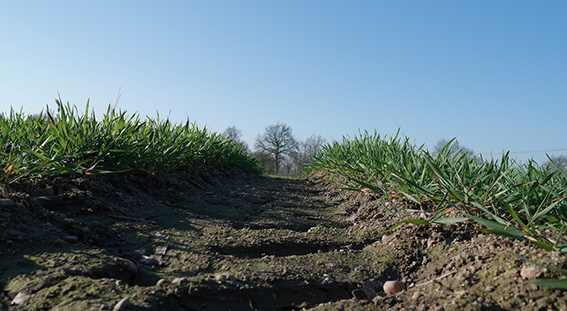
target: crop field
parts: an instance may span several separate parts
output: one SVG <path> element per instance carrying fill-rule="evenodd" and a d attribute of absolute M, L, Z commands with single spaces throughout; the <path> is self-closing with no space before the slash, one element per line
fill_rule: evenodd
<path fill-rule="evenodd" d="M 238 168 L 243 170 L 258 171 L 259 167 L 252 156 L 244 152 L 232 141 L 218 134 L 210 132 L 188 121 L 184 124 L 172 124 L 169 120 L 151 119 L 142 119 L 136 114 L 129 116 L 124 112 L 118 112 L 109 107 L 101 120 L 97 120 L 94 111 L 90 112 L 88 102 L 84 113 L 80 113 L 76 107 L 60 104 L 57 111 L 48 110 L 38 115 L 30 116 L 23 113 L 11 111 L 7 114 L 0 116 L 0 128 L 2 134 L 0 138 L 0 177 L 6 185 L 22 178 L 31 178 L 41 176 L 55 176 L 69 173 L 88 174 L 98 174 L 139 171 L 158 172 L 171 172 L 175 170 L 210 171 Z"/>
<path fill-rule="evenodd" d="M 387 310 L 566 310 L 567 238 L 567 174 L 564 168 L 553 168 L 532 162 L 518 163 L 505 154 L 500 159 L 486 159 L 455 149 L 453 140 L 434 155 L 424 146 L 416 146 L 399 133 L 391 137 L 368 133 L 325 144 L 309 163 L 302 178 L 263 175 L 259 161 L 240 144 L 192 123 L 174 124 L 169 120 L 143 118 L 109 108 L 99 120 L 92 111 L 61 104 L 36 116 L 13 111 L 0 115 L 0 309 L 19 310 Z"/>
<path fill-rule="evenodd" d="M 531 161 L 524 164 L 513 161 L 506 152 L 501 159 L 484 159 L 479 156 L 471 156 L 465 152 L 453 152 L 452 141 L 433 156 L 425 146 L 416 146 L 409 143 L 409 138 L 401 137 L 399 133 L 392 137 L 383 137 L 378 134 L 364 133 L 351 140 L 346 138 L 341 142 L 334 142 L 325 146 L 323 151 L 316 156 L 310 166 L 310 172 L 327 171 L 331 173 L 334 181 L 353 191 L 369 191 L 380 198 L 401 197 L 413 203 L 420 216 L 413 219 L 402 219 L 398 210 L 383 206 L 390 214 L 399 217 L 400 221 L 395 227 L 408 223 L 420 225 L 453 223 L 472 220 L 486 226 L 478 231 L 526 241 L 547 251 L 567 252 L 567 243 L 564 235 L 567 224 L 567 170 L 562 167 L 552 170 Z M 567 289 L 567 280 L 554 281 L 535 281 L 539 284 Z"/>

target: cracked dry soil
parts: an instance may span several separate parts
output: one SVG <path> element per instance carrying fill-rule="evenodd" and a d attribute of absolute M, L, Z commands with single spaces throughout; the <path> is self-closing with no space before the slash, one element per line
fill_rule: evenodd
<path fill-rule="evenodd" d="M 408 225 L 386 233 L 399 219 L 388 214 L 383 205 L 395 206 L 407 216 L 414 207 L 396 198 L 387 202 L 364 193 L 352 193 L 326 183 L 321 178 L 289 179 L 241 175 L 221 176 L 200 176 L 180 175 L 161 177 L 145 174 L 61 177 L 19 182 L 3 189 L 0 201 L 0 308 L 12 310 L 369 310 L 567 310 L 565 292 L 532 285 L 519 272 L 528 266 L 507 253 L 514 252 L 557 267 L 565 266 L 564 256 L 556 253 L 546 253 L 517 241 L 478 233 L 472 223 L 424 227 Z M 386 295 L 381 285 L 388 280 L 401 280 L 407 289 L 401 293 Z M 558 277 L 548 270 L 536 268 L 533 275 L 541 277 Z"/>

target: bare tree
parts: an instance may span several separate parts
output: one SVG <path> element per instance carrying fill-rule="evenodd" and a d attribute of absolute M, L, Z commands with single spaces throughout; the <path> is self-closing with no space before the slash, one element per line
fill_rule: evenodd
<path fill-rule="evenodd" d="M 440 139 L 436 144 L 433 151 L 433 155 L 437 155 L 443 150 L 447 150 L 449 154 L 449 155 L 453 156 L 457 154 L 458 153 L 462 153 L 466 154 L 468 158 L 473 158 L 474 154 L 473 150 L 470 149 L 465 147 L 466 146 L 459 145 L 458 141 L 455 139 L 448 141 L 445 139 Z"/>
<path fill-rule="evenodd" d="M 243 150 L 248 151 L 249 149 L 248 144 L 244 141 L 242 139 L 242 131 L 235 126 L 230 126 L 223 132 L 223 136 L 231 139 L 237 143 L 241 144 Z"/>
<path fill-rule="evenodd" d="M 274 174 L 280 173 L 281 166 L 286 159 L 294 158 L 297 154 L 298 150 L 298 143 L 292 133 L 292 129 L 286 125 L 278 122 L 277 124 L 268 126 L 265 129 L 265 133 L 256 137 L 255 148 L 256 154 L 264 154 L 271 162 Z"/>
<path fill-rule="evenodd" d="M 240 139 L 242 136 L 242 131 L 235 126 L 230 126 L 223 132 L 223 136 L 224 136 L 231 139 L 235 141 L 240 141 Z"/>
<path fill-rule="evenodd" d="M 295 166 L 298 173 L 302 172 L 306 163 L 310 162 L 316 154 L 320 151 L 322 147 L 325 142 L 325 140 L 322 136 L 314 134 L 308 138 L 307 138 L 305 142 L 300 143 L 300 150 L 298 155 L 295 160 Z"/>
<path fill-rule="evenodd" d="M 544 167 L 545 167 L 551 170 L 555 170 L 560 168 L 564 168 L 562 169 L 567 172 L 567 156 L 562 155 L 560 156 L 552 156 L 548 156 L 548 160 L 545 164 L 544 162 Z"/>

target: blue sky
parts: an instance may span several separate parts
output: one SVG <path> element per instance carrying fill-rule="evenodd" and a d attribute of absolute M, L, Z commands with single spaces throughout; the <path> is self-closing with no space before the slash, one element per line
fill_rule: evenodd
<path fill-rule="evenodd" d="M 83 109 L 88 98 L 97 113 L 103 113 L 121 87 L 119 108 L 144 116 L 169 115 L 174 122 L 194 121 L 218 133 L 233 125 L 241 129 L 249 145 L 269 125 L 281 122 L 291 126 L 297 139 L 304 140 L 314 133 L 329 140 L 356 135 L 359 130 L 377 131 L 384 135 L 394 135 L 398 129 L 418 145 L 425 144 L 432 148 L 438 140 L 456 137 L 460 143 L 477 152 L 499 156 L 504 149 L 520 160 L 533 158 L 542 164 L 546 159 L 544 151 L 556 155 L 567 154 L 567 1 L 330 1 L 103 1 L 0 1 L 0 111 L 23 108 L 26 113 L 37 113 L 48 105 L 53 108 L 58 91 L 64 100 Z"/>

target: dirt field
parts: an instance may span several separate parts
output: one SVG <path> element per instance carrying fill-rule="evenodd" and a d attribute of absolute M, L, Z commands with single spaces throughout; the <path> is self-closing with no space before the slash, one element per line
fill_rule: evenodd
<path fill-rule="evenodd" d="M 567 310 L 567 297 L 564 291 L 542 288 L 528 282 L 527 277 L 558 277 L 551 272 L 526 264 L 508 253 L 514 252 L 557 267 L 564 267 L 565 259 L 561 254 L 544 252 L 513 240 L 477 233 L 473 223 L 426 227 L 407 225 L 390 232 L 385 232 L 399 221 L 381 207 L 385 203 L 368 194 L 346 192 L 315 177 L 301 180 L 252 176 L 181 176 L 159 177 L 143 174 L 67 177 L 23 182 L 3 189 L 0 201 L 0 308 L 16 310 L 396 310 Z M 384 292 L 383 283 L 398 279 L 406 289 L 392 295 Z M 402 209 L 413 208 L 402 201 L 389 201 L 388 205 Z"/>

